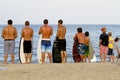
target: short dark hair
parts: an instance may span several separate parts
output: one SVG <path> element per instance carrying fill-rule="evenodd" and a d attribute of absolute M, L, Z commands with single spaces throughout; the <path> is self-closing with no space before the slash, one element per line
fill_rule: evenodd
<path fill-rule="evenodd" d="M 61 18 L 59 21 L 58 19 L 58 23 L 63 24 L 63 20 Z"/>
<path fill-rule="evenodd" d="M 119 39 L 117 36 L 114 41 L 117 42 Z"/>
<path fill-rule="evenodd" d="M 29 21 L 25 21 L 25 25 L 28 26 L 30 25 Z"/>
<path fill-rule="evenodd" d="M 81 28 L 77 28 L 77 32 L 80 33 L 82 32 L 82 28 L 80 27 Z"/>
<path fill-rule="evenodd" d="M 85 33 L 85 36 L 89 36 L 89 32 L 87 30 Z"/>
<path fill-rule="evenodd" d="M 13 22 L 10 18 L 8 21 L 9 26 L 10 24 L 11 26 Z"/>
<path fill-rule="evenodd" d="M 48 20 L 46 19 L 44 19 L 44 24 L 48 24 Z"/>

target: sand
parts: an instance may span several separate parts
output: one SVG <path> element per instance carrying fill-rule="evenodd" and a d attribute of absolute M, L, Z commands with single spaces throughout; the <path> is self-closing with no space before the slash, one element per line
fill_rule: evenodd
<path fill-rule="evenodd" d="M 0 64 L 0 68 L 1 68 L 0 71 L 0 80 L 120 80 L 120 63 L 115 64 L 111 63 L 73 63 L 57 64 L 51 64 L 45 63 L 47 64 Z M 1 70 L 3 67 L 4 69 L 5 70 Z"/>

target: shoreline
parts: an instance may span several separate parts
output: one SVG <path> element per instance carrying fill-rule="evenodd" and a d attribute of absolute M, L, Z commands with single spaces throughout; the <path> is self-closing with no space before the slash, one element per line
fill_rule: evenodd
<path fill-rule="evenodd" d="M 62 63 L 64 64 L 60 63 L 55 63 L 49 64 L 51 63 L 41 64 L 1 64 L 0 62 L 0 67 L 7 68 L 4 70 L 0 70 L 0 79 L 3 80 L 120 80 L 120 76 L 119 78 L 120 72 L 120 62 L 119 62 L 115 64 L 114 64 L 107 62 L 105 63 Z"/>

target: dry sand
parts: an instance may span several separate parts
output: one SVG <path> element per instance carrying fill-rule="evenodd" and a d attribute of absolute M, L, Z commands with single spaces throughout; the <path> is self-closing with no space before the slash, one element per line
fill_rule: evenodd
<path fill-rule="evenodd" d="M 120 80 L 120 63 L 115 64 L 109 63 L 67 63 L 63 64 L 0 64 L 0 68 L 7 68 L 3 70 L 0 70 L 0 80 Z"/>

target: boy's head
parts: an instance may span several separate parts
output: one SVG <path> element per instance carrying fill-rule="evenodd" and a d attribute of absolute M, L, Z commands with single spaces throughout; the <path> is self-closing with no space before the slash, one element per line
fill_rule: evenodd
<path fill-rule="evenodd" d="M 89 36 L 89 32 L 87 30 L 85 33 L 85 36 Z"/>
<path fill-rule="evenodd" d="M 112 32 L 110 32 L 109 31 L 108 36 L 112 36 Z"/>
<path fill-rule="evenodd" d="M 104 27 L 102 27 L 101 30 L 104 34 L 106 32 L 106 28 Z"/>
<path fill-rule="evenodd" d="M 48 24 L 48 20 L 46 19 L 44 19 L 43 23 L 46 24 Z"/>
<path fill-rule="evenodd" d="M 12 25 L 13 22 L 10 18 L 8 21 L 8 25 Z"/>
<path fill-rule="evenodd" d="M 30 25 L 29 21 L 25 21 L 25 26 L 29 26 Z"/>
<path fill-rule="evenodd" d="M 120 40 L 119 39 L 117 36 L 114 41 L 116 42 Z"/>
<path fill-rule="evenodd" d="M 80 27 L 81 28 L 77 28 L 77 32 L 80 33 L 82 33 L 82 28 Z"/>
<path fill-rule="evenodd" d="M 61 19 L 59 20 L 58 21 L 59 24 L 63 24 L 63 20 Z"/>

